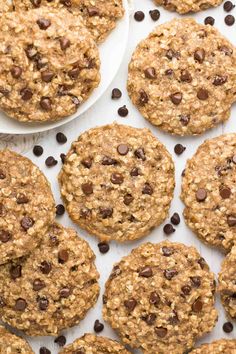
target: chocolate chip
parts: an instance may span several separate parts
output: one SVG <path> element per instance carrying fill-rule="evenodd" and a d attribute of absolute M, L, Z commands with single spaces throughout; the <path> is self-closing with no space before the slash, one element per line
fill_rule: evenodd
<path fill-rule="evenodd" d="M 26 216 L 21 220 L 21 225 L 24 230 L 26 231 L 31 228 L 34 224 L 34 220 L 30 217 Z"/>
<path fill-rule="evenodd" d="M 83 192 L 85 195 L 89 195 L 93 194 L 93 184 L 90 182 L 86 183 L 85 183 L 81 185 L 81 188 Z"/>
<path fill-rule="evenodd" d="M 145 152 L 143 148 L 139 148 L 134 151 L 134 155 L 138 158 L 144 161 L 146 160 Z"/>
<path fill-rule="evenodd" d="M 89 17 L 99 16 L 100 15 L 100 11 L 97 7 L 93 6 L 89 7 L 87 9 Z"/>
<path fill-rule="evenodd" d="M 171 218 L 171 223 L 174 225 L 179 225 L 180 223 L 180 217 L 178 213 L 174 213 Z"/>
<path fill-rule="evenodd" d="M 205 199 L 207 198 L 207 191 L 203 188 L 199 188 L 196 193 L 196 198 L 198 202 L 202 202 L 206 200 Z"/>
<path fill-rule="evenodd" d="M 223 331 L 226 333 L 231 333 L 233 330 L 233 324 L 231 322 L 227 322 L 223 324 Z"/>
<path fill-rule="evenodd" d="M 230 56 L 233 54 L 233 50 L 232 49 L 228 47 L 223 45 L 224 46 L 219 46 L 218 49 L 225 54 L 225 55 Z"/>
<path fill-rule="evenodd" d="M 41 347 L 39 353 L 42 354 L 51 354 L 51 351 L 45 347 Z"/>
<path fill-rule="evenodd" d="M 7 97 L 9 95 L 10 91 L 7 89 L 1 86 L 0 87 L 0 92 L 3 96 Z"/>
<path fill-rule="evenodd" d="M 153 276 L 153 273 L 152 268 L 147 266 L 148 267 L 145 267 L 139 270 L 139 276 L 143 277 L 148 278 Z"/>
<path fill-rule="evenodd" d="M 106 208 L 100 207 L 99 210 L 99 212 L 102 218 L 105 219 L 110 218 L 113 214 L 113 208 Z"/>
<path fill-rule="evenodd" d="M 29 45 L 25 50 L 26 54 L 29 60 L 30 58 L 31 60 L 35 58 L 37 55 L 38 54 L 36 49 L 35 49 L 33 45 Z"/>
<path fill-rule="evenodd" d="M 2 296 L 0 296 L 0 308 L 3 308 L 6 304 Z"/>
<path fill-rule="evenodd" d="M 167 329 L 163 327 L 156 327 L 155 329 L 155 333 L 156 333 L 158 337 L 163 338 L 167 335 Z"/>
<path fill-rule="evenodd" d="M 181 288 L 181 289 L 184 295 L 189 295 L 191 292 L 191 287 L 187 285 L 186 285 Z"/>
<path fill-rule="evenodd" d="M 220 195 L 222 198 L 223 199 L 228 199 L 230 197 L 231 193 L 231 189 L 227 187 L 223 187 L 225 188 L 221 188 L 220 191 Z"/>
<path fill-rule="evenodd" d="M 64 250 L 60 250 L 58 253 L 58 259 L 59 263 L 63 264 L 68 261 L 69 257 L 69 254 L 67 250 L 63 249 Z"/>
<path fill-rule="evenodd" d="M 130 171 L 130 175 L 134 177 L 140 175 L 141 173 L 140 169 L 135 167 Z"/>
<path fill-rule="evenodd" d="M 112 174 L 110 179 L 113 184 L 117 184 L 119 185 L 123 183 L 124 179 L 123 175 L 119 173 L 114 173 Z"/>
<path fill-rule="evenodd" d="M 41 0 L 30 0 L 34 7 L 39 7 L 41 3 Z"/>
<path fill-rule="evenodd" d="M 84 167 L 89 169 L 90 167 L 91 169 L 92 163 L 93 161 L 91 157 L 88 157 L 84 159 L 81 161 L 81 163 Z"/>
<path fill-rule="evenodd" d="M 22 75 L 22 68 L 18 66 L 13 66 L 10 71 L 13 78 L 17 79 L 21 77 L 20 76 Z"/>
<path fill-rule="evenodd" d="M 129 205 L 133 202 L 134 198 L 131 194 L 127 194 L 125 195 L 123 201 L 124 199 L 124 204 L 128 206 Z"/>
<path fill-rule="evenodd" d="M 153 194 L 153 190 L 152 186 L 148 183 L 145 183 L 142 190 L 142 194 L 152 195 Z"/>
<path fill-rule="evenodd" d="M 147 102 L 148 104 L 149 98 L 146 92 L 142 89 L 139 91 L 139 104 L 142 106 L 144 106 Z"/>
<path fill-rule="evenodd" d="M 10 269 L 10 274 L 11 278 L 15 280 L 16 279 L 21 277 L 21 273 L 22 267 L 19 265 L 12 265 Z"/>
<path fill-rule="evenodd" d="M 174 148 L 174 150 L 177 155 L 181 155 L 186 149 L 186 147 L 185 147 L 181 144 L 176 144 Z"/>
<path fill-rule="evenodd" d="M 42 155 L 43 153 L 43 147 L 39 145 L 35 145 L 33 149 L 33 151 L 34 155 L 38 157 Z"/>
<path fill-rule="evenodd" d="M 190 277 L 192 283 L 194 287 L 198 288 L 199 286 L 200 288 L 201 282 L 201 277 L 197 276 L 193 276 L 195 277 Z"/>
<path fill-rule="evenodd" d="M 206 263 L 205 259 L 202 257 L 198 260 L 198 264 L 200 265 L 201 269 L 204 269 L 207 264 Z"/>
<path fill-rule="evenodd" d="M 228 79 L 227 76 L 216 75 L 213 80 L 213 85 L 218 86 L 220 86 L 227 82 Z"/>
<path fill-rule="evenodd" d="M 119 154 L 123 156 L 126 155 L 127 155 L 128 151 L 129 153 L 129 149 L 128 145 L 124 144 L 120 144 L 119 146 L 118 144 L 117 150 Z"/>
<path fill-rule="evenodd" d="M 6 175 L 4 171 L 0 169 L 0 180 L 4 180 L 6 177 Z"/>
<path fill-rule="evenodd" d="M 170 235 L 176 231 L 171 224 L 166 224 L 163 228 L 163 230 L 166 235 Z"/>
<path fill-rule="evenodd" d="M 156 9 L 152 10 L 150 10 L 149 13 L 152 20 L 155 21 L 159 20 L 160 16 L 160 11 Z"/>
<path fill-rule="evenodd" d="M 171 76 L 173 74 L 173 70 L 172 69 L 169 69 L 165 70 L 165 75 L 167 76 Z"/>
<path fill-rule="evenodd" d="M 225 18 L 225 24 L 229 26 L 231 26 L 235 23 L 235 19 L 233 15 L 227 15 Z"/>
<path fill-rule="evenodd" d="M 176 270 L 172 269 L 166 269 L 168 270 L 164 270 L 164 275 L 167 280 L 171 280 L 172 278 L 178 274 L 178 272 Z"/>
<path fill-rule="evenodd" d="M 173 104 L 178 105 L 180 104 L 182 100 L 182 96 L 183 96 L 181 92 L 176 92 L 172 94 L 171 93 L 170 98 Z"/>
<path fill-rule="evenodd" d="M 49 274 L 52 268 L 52 266 L 50 262 L 46 261 L 42 261 L 39 267 L 40 267 L 41 272 L 44 274 Z"/>
<path fill-rule="evenodd" d="M 209 25 L 213 26 L 215 22 L 215 19 L 211 16 L 209 16 L 205 18 L 204 23 L 205 25 Z"/>
<path fill-rule="evenodd" d="M 160 297 L 157 292 L 156 293 L 155 291 L 151 293 L 149 299 L 149 303 L 154 305 L 157 306 L 160 302 Z"/>
<path fill-rule="evenodd" d="M 108 156 L 104 156 L 102 159 L 102 165 L 115 165 L 117 164 L 117 160 L 114 159 Z"/>
<path fill-rule="evenodd" d="M 151 79 L 155 79 L 156 77 L 156 72 L 155 68 L 151 67 L 150 67 L 146 69 L 145 69 L 144 73 L 146 78 Z"/>
<path fill-rule="evenodd" d="M 203 63 L 206 54 L 204 49 L 203 48 L 199 48 L 195 50 L 194 54 L 194 58 L 197 62 L 202 63 Z"/>
<path fill-rule="evenodd" d="M 71 79 L 75 79 L 78 78 L 80 72 L 80 68 L 76 67 L 72 69 L 68 72 L 68 74 Z"/>
<path fill-rule="evenodd" d="M 169 318 L 168 321 L 171 323 L 169 324 L 176 325 L 179 321 L 179 319 L 177 314 L 176 311 L 173 311 L 173 312 Z"/>
<path fill-rule="evenodd" d="M 174 250 L 172 248 L 165 246 L 162 247 L 162 252 L 165 257 L 167 257 L 171 256 L 174 252 Z"/>
<path fill-rule="evenodd" d="M 203 304 L 201 300 L 199 299 L 198 299 L 193 303 L 192 308 L 192 310 L 195 312 L 200 312 L 202 310 L 203 306 Z"/>
<path fill-rule="evenodd" d="M 142 317 L 143 320 L 150 326 L 154 324 L 156 320 L 157 317 L 156 314 L 150 313 L 152 314 L 149 314 L 145 316 Z"/>
<path fill-rule="evenodd" d="M 45 297 L 41 297 L 43 298 L 38 298 L 37 300 L 38 302 L 38 306 L 41 311 L 46 311 L 49 305 L 49 302 L 47 298 Z"/>
<path fill-rule="evenodd" d="M 112 91 L 112 93 L 111 98 L 114 99 L 118 99 L 122 97 L 122 93 L 118 88 L 114 88 Z"/>
<path fill-rule="evenodd" d="M 134 19 L 139 22 L 143 21 L 145 17 L 145 14 L 141 11 L 136 11 L 134 14 Z"/>
<path fill-rule="evenodd" d="M 207 100 L 209 96 L 209 94 L 207 90 L 202 88 L 200 88 L 197 92 L 197 96 L 199 100 Z"/>
<path fill-rule="evenodd" d="M 5 243 L 9 241 L 12 237 L 12 236 L 9 232 L 4 230 L 0 230 L 0 241 L 3 243 Z"/>
<path fill-rule="evenodd" d="M 69 288 L 65 287 L 66 288 L 62 288 L 59 293 L 61 298 L 68 298 L 70 296 L 71 292 L 71 290 Z"/>
<path fill-rule="evenodd" d="M 66 159 L 66 155 L 63 153 L 61 153 L 60 156 L 62 164 L 64 164 Z"/>
<path fill-rule="evenodd" d="M 227 1 L 225 2 L 223 7 L 226 12 L 230 12 L 235 6 L 231 1 Z"/>
<path fill-rule="evenodd" d="M 61 37 L 59 40 L 61 49 L 64 51 L 68 48 L 69 48 L 71 44 L 70 40 L 64 37 Z"/>
<path fill-rule="evenodd" d="M 96 320 L 94 324 L 94 330 L 96 333 L 100 333 L 102 330 L 103 332 L 104 326 L 99 320 Z"/>
<path fill-rule="evenodd" d="M 182 70 L 181 73 L 180 79 L 182 82 L 186 82 L 188 83 L 192 82 L 192 79 L 191 75 L 188 70 Z"/>
<path fill-rule="evenodd" d="M 25 195 L 23 193 L 19 193 L 21 194 L 18 194 L 16 200 L 17 204 L 21 205 L 22 204 L 27 204 L 29 202 L 29 198 Z"/>
<path fill-rule="evenodd" d="M 236 216 L 232 215 L 229 215 L 227 218 L 227 220 L 228 226 L 232 227 L 236 226 Z"/>
<path fill-rule="evenodd" d="M 52 103 L 50 98 L 48 97 L 42 97 L 40 100 L 40 107 L 45 111 L 51 111 L 52 107 Z"/>
<path fill-rule="evenodd" d="M 65 346 L 66 342 L 66 337 L 63 335 L 61 335 L 57 337 L 54 341 L 55 343 L 61 347 Z"/>
<path fill-rule="evenodd" d="M 180 53 L 171 49 L 168 49 L 166 52 L 165 56 L 170 60 L 174 59 L 172 58 L 177 58 L 177 60 L 180 56 Z"/>
<path fill-rule="evenodd" d="M 188 115 L 180 115 L 180 122 L 181 122 L 183 126 L 187 126 L 188 125 L 190 120 L 190 116 Z"/>
<path fill-rule="evenodd" d="M 16 300 L 14 308 L 16 311 L 24 311 L 26 309 L 27 305 L 27 303 L 24 299 L 20 298 Z"/>
<path fill-rule="evenodd" d="M 41 30 L 45 30 L 51 26 L 51 21 L 47 19 L 43 18 L 41 18 L 36 21 L 38 25 Z"/>
<path fill-rule="evenodd" d="M 133 311 L 137 305 L 137 301 L 136 300 L 132 298 L 133 299 L 126 300 L 124 301 L 124 305 L 129 311 Z"/>
<path fill-rule="evenodd" d="M 23 88 L 20 92 L 20 93 L 22 100 L 27 101 L 31 99 L 33 95 L 33 91 L 32 93 L 31 89 L 27 88 Z"/>
<path fill-rule="evenodd" d="M 100 253 L 105 254 L 109 251 L 110 247 L 108 243 L 104 242 L 100 242 L 98 245 L 98 246 Z"/>
<path fill-rule="evenodd" d="M 119 116 L 124 117 L 126 117 L 127 116 L 129 112 L 126 106 L 126 105 L 123 106 L 118 109 L 118 112 Z"/>
<path fill-rule="evenodd" d="M 65 213 L 65 209 L 64 205 L 60 204 L 59 203 L 56 207 L 56 214 L 57 216 L 61 216 Z"/>
<path fill-rule="evenodd" d="M 58 161 L 56 160 L 55 159 L 53 156 L 49 156 L 45 161 L 46 166 L 48 167 L 52 167 L 57 165 Z"/>
<path fill-rule="evenodd" d="M 35 279 L 33 283 L 33 290 L 35 291 L 39 291 L 45 287 L 46 286 L 44 282 L 45 281 L 43 281 L 39 279 Z"/>
<path fill-rule="evenodd" d="M 46 70 L 41 72 L 41 77 L 43 81 L 47 83 L 51 82 L 54 76 L 54 73 Z"/>

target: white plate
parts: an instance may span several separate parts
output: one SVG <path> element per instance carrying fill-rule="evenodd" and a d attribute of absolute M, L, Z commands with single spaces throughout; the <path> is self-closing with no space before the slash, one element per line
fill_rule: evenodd
<path fill-rule="evenodd" d="M 127 0 L 123 0 L 125 9 L 125 16 L 118 22 L 116 27 L 110 34 L 106 40 L 99 47 L 101 62 L 101 81 L 99 86 L 92 94 L 87 101 L 83 103 L 76 113 L 59 121 L 44 123 L 21 123 L 9 117 L 2 112 L 0 112 L 0 133 L 11 134 L 29 134 L 49 130 L 60 126 L 80 116 L 92 106 L 103 95 L 115 76 L 121 64 L 125 51 L 127 43 L 129 31 L 129 8 Z"/>

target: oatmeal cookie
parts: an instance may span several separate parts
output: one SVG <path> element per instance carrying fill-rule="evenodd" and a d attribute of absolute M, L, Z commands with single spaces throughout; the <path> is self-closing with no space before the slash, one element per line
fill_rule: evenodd
<path fill-rule="evenodd" d="M 123 342 L 134 348 L 140 348 L 145 354 L 181 354 L 192 347 L 197 339 L 206 333 L 212 330 L 217 320 L 217 312 L 214 306 L 214 300 L 215 282 L 214 277 L 205 261 L 194 247 L 188 247 L 180 243 L 173 243 L 166 241 L 158 244 L 146 243 L 135 249 L 115 265 L 109 279 L 106 284 L 103 313 L 105 319 L 119 334 Z"/>
<path fill-rule="evenodd" d="M 40 243 L 44 233 L 47 231 L 49 224 L 53 222 L 55 215 L 55 205 L 49 182 L 40 170 L 29 159 L 9 150 L 2 150 L 0 153 L 0 256 L 0 265 L 11 259 L 20 257 L 30 253 Z"/>
<path fill-rule="evenodd" d="M 11 117 L 23 122 L 41 122 L 58 120 L 75 113 L 79 105 L 89 97 L 94 88 L 98 86 L 100 79 L 100 62 L 98 49 L 91 35 L 85 27 L 80 16 L 74 16 L 64 9 L 50 9 L 43 7 L 41 8 L 17 13 L 9 12 L 0 18 L 1 31 L 0 36 L 0 108 Z"/>
<path fill-rule="evenodd" d="M 191 354 L 236 354 L 236 340 L 219 339 L 221 340 L 217 340 L 209 344 L 204 344 L 197 348 L 192 351 L 191 350 Z"/>
<path fill-rule="evenodd" d="M 22 338 L 15 335 L 5 329 L 4 327 L 0 326 L 0 354 L 32 354 L 34 353 L 27 342 Z"/>
<path fill-rule="evenodd" d="M 130 352 L 126 350 L 124 346 L 113 340 L 103 337 L 98 336 L 91 334 L 85 334 L 84 336 L 76 340 L 71 344 L 67 346 L 59 352 L 61 353 L 59 354 L 70 354 L 74 353 L 89 354 L 125 354 L 130 354 Z"/>
<path fill-rule="evenodd" d="M 221 296 L 221 299 L 223 306 L 230 317 L 236 319 L 236 285 L 235 281 L 236 267 L 236 246 L 234 246 L 229 254 L 227 255 L 222 264 L 220 273 L 219 274 L 218 290 Z"/>
<path fill-rule="evenodd" d="M 162 223 L 167 216 L 174 189 L 174 166 L 170 155 L 162 144 L 146 129 L 139 129 L 123 125 L 113 124 L 92 129 L 84 133 L 72 145 L 59 176 L 61 192 L 68 212 L 73 221 L 81 227 L 104 241 L 115 240 L 121 242 L 140 238 L 150 232 L 153 227 Z"/>
<path fill-rule="evenodd" d="M 144 40 L 138 45 L 129 64 L 128 85 L 128 92 L 132 101 L 146 119 L 163 130 L 172 134 L 183 135 L 194 135 L 202 133 L 206 130 L 213 127 L 229 118 L 231 105 L 236 99 L 236 49 L 220 34 L 217 29 L 209 25 L 207 26 L 196 23 L 194 19 L 175 19 L 158 27 Z"/>
<path fill-rule="evenodd" d="M 39 247 L 34 250 L 29 256 L 8 263 L 4 265 L 0 266 L 0 317 L 2 321 L 32 336 L 55 335 L 65 328 L 71 327 L 79 323 L 85 316 L 88 310 L 96 303 L 99 293 L 99 289 L 98 280 L 99 276 L 94 264 L 95 256 L 87 242 L 79 238 L 75 231 L 71 229 L 67 229 L 55 223 L 51 227 Z"/>
<path fill-rule="evenodd" d="M 118 20 L 124 16 L 124 10 L 122 0 L 54 0 L 13 0 L 13 3 L 17 11 L 18 10 L 26 10 L 43 6 L 49 6 L 52 8 L 65 8 L 76 15 L 80 14 L 82 16 L 86 26 L 92 35 L 96 42 L 102 42 L 115 27 Z"/>
<path fill-rule="evenodd" d="M 182 191 L 181 198 L 185 204 L 184 215 L 187 225 L 207 244 L 221 248 L 222 250 L 229 251 L 232 247 L 236 240 L 236 206 L 235 202 L 236 192 L 235 182 L 236 174 L 236 134 L 226 134 L 215 138 L 207 140 L 200 146 L 195 154 L 187 163 L 182 183 Z"/>
<path fill-rule="evenodd" d="M 161 5 L 165 7 L 166 9 L 171 11 L 175 11 L 181 14 L 185 14 L 191 12 L 198 12 L 212 7 L 216 7 L 221 4 L 223 0 L 172 0 L 154 0 L 157 5 Z"/>

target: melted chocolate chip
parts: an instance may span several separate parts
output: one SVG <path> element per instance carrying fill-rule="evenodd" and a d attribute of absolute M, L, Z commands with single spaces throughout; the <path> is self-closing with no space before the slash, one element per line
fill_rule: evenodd
<path fill-rule="evenodd" d="M 157 292 L 152 292 L 150 295 L 149 299 L 149 303 L 154 305 L 157 306 L 160 302 L 160 297 Z"/>
<path fill-rule="evenodd" d="M 139 159 L 143 160 L 144 162 L 146 159 L 145 152 L 143 148 L 139 148 L 134 151 L 134 155 Z"/>
<path fill-rule="evenodd" d="M 113 214 L 113 208 L 108 208 L 100 207 L 99 210 L 99 212 L 102 218 L 105 219 L 110 218 Z"/>
<path fill-rule="evenodd" d="M 4 230 L 0 230 L 0 242 L 5 243 L 9 241 L 10 239 L 11 241 L 12 235 L 10 233 L 10 232 Z"/>
<path fill-rule="evenodd" d="M 25 195 L 21 193 L 17 196 L 16 200 L 17 204 L 21 205 L 22 204 L 27 204 L 29 201 L 28 197 Z"/>
<path fill-rule="evenodd" d="M 166 269 L 168 270 L 164 270 L 164 275 L 167 280 L 171 280 L 172 278 L 178 274 L 178 272 L 176 270 L 172 269 Z"/>
<path fill-rule="evenodd" d="M 47 285 L 44 283 L 45 282 L 39 279 L 35 279 L 33 283 L 33 290 L 35 291 L 39 291 L 45 287 Z"/>
<path fill-rule="evenodd" d="M 134 198 L 131 194 L 126 194 L 124 197 L 124 204 L 128 206 L 129 205 L 133 202 Z"/>
<path fill-rule="evenodd" d="M 15 280 L 16 279 L 21 277 L 22 271 L 22 267 L 19 265 L 12 265 L 10 269 L 10 274 L 11 278 Z"/>
<path fill-rule="evenodd" d="M 181 103 L 182 99 L 183 96 L 181 92 L 176 92 L 172 94 L 171 93 L 170 98 L 173 104 L 178 105 Z"/>
<path fill-rule="evenodd" d="M 43 81 L 47 83 L 51 82 L 54 76 L 54 73 L 50 71 L 44 70 L 46 71 L 42 71 L 41 74 L 42 81 Z"/>
<path fill-rule="evenodd" d="M 63 249 L 59 251 L 58 254 L 58 259 L 59 263 L 63 264 L 68 261 L 69 257 L 69 254 L 67 250 L 65 249 Z"/>
<path fill-rule="evenodd" d="M 37 300 L 38 302 L 38 306 L 41 311 L 46 311 L 49 305 L 49 302 L 47 298 L 45 297 L 40 298 L 40 296 Z"/>
<path fill-rule="evenodd" d="M 148 267 L 145 267 L 139 270 L 139 276 L 143 277 L 148 278 L 153 276 L 153 273 L 152 268 L 147 266 Z"/>
<path fill-rule="evenodd" d="M 99 16 L 100 15 L 100 11 L 97 7 L 93 6 L 89 7 L 87 9 L 89 17 Z"/>
<path fill-rule="evenodd" d="M 192 310 L 195 312 L 200 312 L 202 310 L 203 306 L 203 304 L 201 300 L 199 299 L 198 299 L 193 303 L 192 308 Z"/>
<path fill-rule="evenodd" d="M 142 194 L 152 195 L 153 194 L 153 190 L 152 186 L 148 183 L 145 183 L 142 190 Z"/>
<path fill-rule="evenodd" d="M 171 256 L 174 252 L 174 250 L 172 248 L 165 246 L 162 247 L 162 252 L 165 257 L 167 257 Z"/>
<path fill-rule="evenodd" d="M 227 218 L 227 222 L 229 227 L 233 227 L 236 226 L 236 216 L 234 215 L 229 215 Z"/>
<path fill-rule="evenodd" d="M 46 261 L 42 261 L 40 265 L 40 269 L 43 274 L 49 274 L 52 268 L 52 266 L 50 262 Z"/>
<path fill-rule="evenodd" d="M 31 99 L 33 95 L 33 94 L 32 90 L 26 87 L 27 88 L 23 88 L 20 92 L 20 93 L 22 100 L 27 101 Z"/>
<path fill-rule="evenodd" d="M 43 18 L 41 18 L 36 21 L 38 25 L 41 30 L 45 30 L 51 26 L 51 21 L 47 19 Z"/>
<path fill-rule="evenodd" d="M 109 165 L 107 166 L 111 165 L 115 165 L 117 164 L 117 160 L 114 159 L 108 156 L 104 156 L 102 159 L 101 163 L 103 164 L 101 165 Z"/>
<path fill-rule="evenodd" d="M 146 78 L 151 79 L 155 79 L 157 75 L 156 76 L 156 72 L 155 68 L 151 67 L 148 67 L 150 68 L 145 69 L 144 73 Z"/>
<path fill-rule="evenodd" d="M 64 37 L 63 37 L 59 39 L 61 49 L 64 51 L 68 48 L 69 48 L 71 44 L 70 40 Z"/>
<path fill-rule="evenodd" d="M 63 335 L 61 335 L 57 337 L 54 341 L 55 343 L 61 347 L 65 346 L 66 342 L 66 337 Z"/>
<path fill-rule="evenodd" d="M 22 312 L 26 309 L 27 305 L 27 303 L 24 299 L 20 298 L 16 300 L 14 308 L 17 311 L 22 311 Z"/>
<path fill-rule="evenodd" d="M 126 300 L 124 301 L 124 305 L 128 310 L 129 311 L 133 311 L 137 305 L 137 301 L 136 300 L 132 298 L 133 299 Z"/>
<path fill-rule="evenodd" d="M 22 68 L 18 66 L 13 66 L 10 71 L 13 78 L 17 79 L 21 77 L 22 73 Z"/>
<path fill-rule="evenodd" d="M 31 228 L 34 224 L 34 220 L 30 217 L 26 216 L 21 220 L 21 225 L 24 230 L 26 231 Z"/>
<path fill-rule="evenodd" d="M 93 184 L 90 182 L 88 182 L 83 184 L 82 183 L 81 188 L 82 190 L 85 195 L 89 195 L 93 194 Z"/>
<path fill-rule="evenodd" d="M 130 175 L 133 177 L 137 176 L 141 174 L 141 172 L 139 168 L 134 167 L 130 172 Z"/>
<path fill-rule="evenodd" d="M 190 286 L 186 285 L 181 288 L 181 289 L 184 295 L 189 295 L 190 294 L 192 289 L 191 288 Z"/>
<path fill-rule="evenodd" d="M 156 327 L 155 329 L 155 333 L 156 333 L 158 337 L 163 338 L 167 335 L 167 329 L 163 327 Z"/>
<path fill-rule="evenodd" d="M 68 298 L 71 294 L 71 289 L 70 289 L 67 287 L 63 288 L 62 288 L 59 293 L 61 298 Z"/>
<path fill-rule="evenodd" d="M 194 54 L 194 58 L 197 62 L 202 63 L 203 63 L 206 54 L 204 49 L 203 48 L 199 48 L 195 50 Z"/>
<path fill-rule="evenodd" d="M 110 179 L 113 184 L 117 184 L 119 185 L 123 183 L 124 179 L 123 175 L 119 173 L 114 173 L 111 175 L 111 179 Z"/>
<path fill-rule="evenodd" d="M 86 168 L 90 169 L 92 165 L 92 164 L 93 161 L 91 157 L 86 157 L 88 158 L 84 158 L 81 162 L 82 165 Z"/>

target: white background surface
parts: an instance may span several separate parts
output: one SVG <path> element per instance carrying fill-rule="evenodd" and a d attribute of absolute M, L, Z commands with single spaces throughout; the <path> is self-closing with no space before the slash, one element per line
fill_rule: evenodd
<path fill-rule="evenodd" d="M 230 120 L 224 126 L 220 126 L 199 137 L 182 138 L 170 136 L 162 132 L 145 121 L 129 101 L 126 91 L 127 68 L 132 52 L 139 41 L 147 36 L 150 31 L 158 24 L 162 23 L 178 15 L 166 11 L 160 7 L 161 16 L 158 22 L 154 23 L 148 14 L 149 10 L 155 8 L 151 0 L 134 0 L 134 10 L 143 10 L 146 16 L 144 22 L 138 23 L 131 16 L 129 41 L 124 60 L 118 74 L 110 87 L 96 105 L 79 118 L 59 129 L 45 133 L 23 137 L 0 136 L 0 147 L 7 146 L 30 157 L 44 172 L 51 182 L 56 202 L 60 204 L 60 196 L 57 181 L 57 176 L 61 166 L 60 159 L 60 153 L 67 152 L 72 141 L 85 130 L 95 126 L 113 122 L 115 120 L 120 123 L 127 124 L 137 127 L 149 127 L 156 136 L 165 144 L 175 160 L 176 172 L 176 182 L 175 197 L 172 203 L 170 214 L 177 212 L 182 215 L 183 206 L 179 198 L 180 193 L 181 173 L 185 166 L 186 159 L 192 156 L 198 146 L 207 138 L 218 136 L 224 132 L 235 132 L 235 107 L 233 107 Z M 101 275 L 100 283 L 102 288 L 98 303 L 95 308 L 91 310 L 79 326 L 63 331 L 69 343 L 86 332 L 93 332 L 93 326 L 96 319 L 102 320 L 102 297 L 104 284 L 109 275 L 113 264 L 123 256 L 128 254 L 134 247 L 146 241 L 159 242 L 165 239 L 161 226 L 144 239 L 125 245 L 111 243 L 109 253 L 102 255 L 98 252 L 97 240 L 84 232 L 71 222 L 66 214 L 57 220 L 66 226 L 73 226 L 81 236 L 87 240 L 97 255 L 96 264 Z M 168 239 L 172 241 L 176 241 L 195 246 L 207 261 L 212 271 L 218 273 L 223 255 L 218 251 L 204 245 L 186 226 L 181 216 L 181 224 L 177 226 L 175 234 Z M 205 17 L 211 15 L 216 19 L 215 26 L 236 44 L 236 24 L 228 28 L 224 23 L 225 12 L 222 5 L 216 9 L 212 9 L 193 16 L 202 24 Z M 218 298 L 217 305 L 219 313 L 219 321 L 210 335 L 204 337 L 201 342 L 209 342 L 214 339 L 224 338 L 235 338 L 236 326 L 231 335 L 223 333 L 222 324 L 227 320 Z M 30 339 L 31 345 L 37 354 L 40 346 L 46 346 L 54 353 L 58 353 L 58 347 L 53 342 L 53 338 L 42 338 Z M 56 141 L 55 136 L 57 131 L 63 131 L 68 138 L 68 143 L 61 147 Z M 41 144 L 44 148 L 44 155 L 38 158 L 34 157 L 32 153 L 32 147 L 34 143 Z M 110 95 L 113 87 L 119 87 L 123 93 L 122 99 L 112 102 Z M 45 166 L 44 161 L 49 155 L 53 155 L 59 162 L 57 166 L 50 169 Z M 174 154 L 173 150 L 176 143 L 181 143 L 186 146 L 186 150 L 179 158 Z M 120 118 L 117 114 L 117 109 L 126 103 L 130 115 L 126 118 Z M 105 329 L 101 334 L 117 338 L 107 323 Z M 236 15 L 236 9 L 231 13 Z M 114 48 L 117 43 L 113 43 Z"/>

